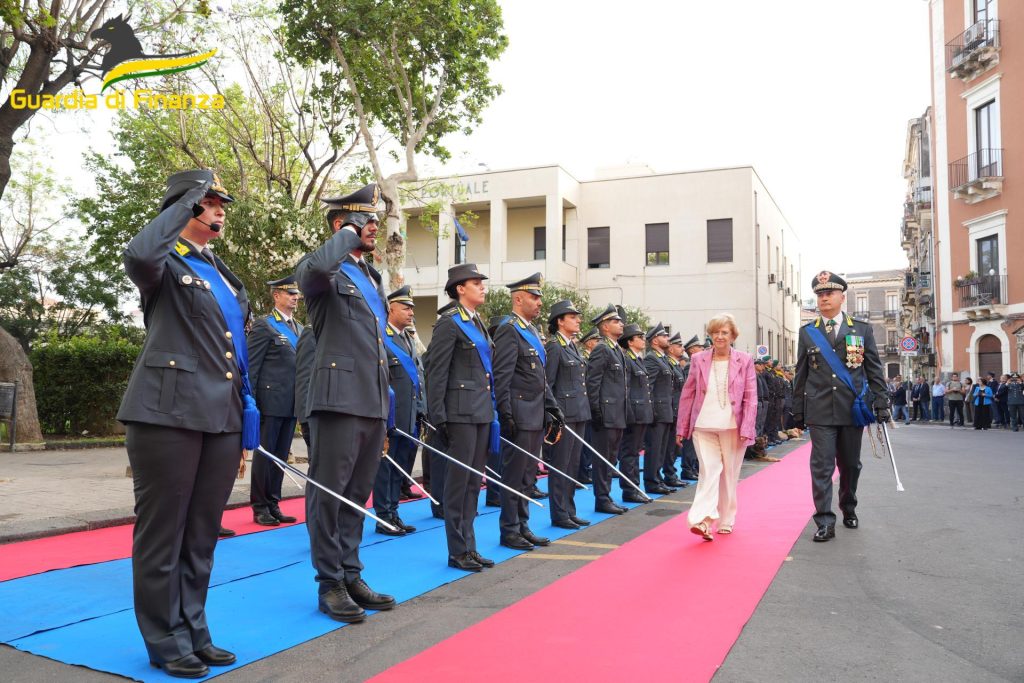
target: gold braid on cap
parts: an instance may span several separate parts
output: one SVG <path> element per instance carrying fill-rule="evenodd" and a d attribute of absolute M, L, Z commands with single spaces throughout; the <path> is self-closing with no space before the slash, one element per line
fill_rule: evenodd
<path fill-rule="evenodd" d="M 378 210 L 378 206 L 380 198 L 380 194 L 379 187 L 375 186 L 373 191 L 372 204 L 346 204 L 340 205 L 339 209 L 344 211 L 368 213 L 376 213 Z"/>

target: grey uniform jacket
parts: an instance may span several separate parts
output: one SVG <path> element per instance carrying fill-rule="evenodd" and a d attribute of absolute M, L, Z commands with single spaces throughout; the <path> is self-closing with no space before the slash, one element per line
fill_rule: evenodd
<path fill-rule="evenodd" d="M 495 415 L 491 393 L 491 378 L 485 370 L 475 345 L 458 326 L 452 316 L 456 315 L 467 321 L 471 319 L 470 314 L 460 306 L 454 306 L 441 313 L 434 327 L 428 351 L 425 355 L 427 380 L 426 397 L 429 419 L 435 426 L 448 422 L 468 424 L 479 424 L 490 423 Z M 480 324 L 477 329 L 490 345 L 490 337 Z"/>
<path fill-rule="evenodd" d="M 601 413 L 603 427 L 618 429 L 625 429 L 627 414 L 627 390 L 624 357 L 616 343 L 603 337 L 593 349 L 587 363 L 587 390 L 592 416 Z"/>
<path fill-rule="evenodd" d="M 536 431 L 544 429 L 545 409 L 558 406 L 547 382 L 546 370 L 537 351 L 517 330 L 515 326 L 523 327 L 527 334 L 533 334 L 539 340 L 539 334 L 532 324 L 525 327 L 517 315 L 513 315 L 507 323 L 498 326 L 494 335 L 494 352 L 493 363 L 496 404 L 499 415 L 512 415 L 518 429 Z"/>
<path fill-rule="evenodd" d="M 307 423 L 309 418 L 308 403 L 308 391 L 313 368 L 316 345 L 316 340 L 311 326 L 305 326 L 302 331 L 296 347 L 295 398 L 295 412 L 299 423 Z"/>
<path fill-rule="evenodd" d="M 586 362 L 574 344 L 566 342 L 560 335 L 555 334 L 546 345 L 547 363 L 545 367 L 548 383 L 555 399 L 561 408 L 567 423 L 585 422 L 591 419 L 591 415 L 586 386 Z"/>
<path fill-rule="evenodd" d="M 422 381 L 424 374 L 419 354 L 415 344 L 408 336 L 407 331 L 399 332 L 389 325 L 386 331 L 399 347 L 411 355 L 419 376 L 421 391 L 417 392 L 415 384 L 396 355 L 389 350 L 387 352 L 390 384 L 395 393 L 396 403 L 395 426 L 412 434 L 417 414 L 426 414 Z"/>
<path fill-rule="evenodd" d="M 232 339 L 214 294 L 181 258 L 181 254 L 196 253 L 192 245 L 178 238 L 192 215 L 192 206 L 205 196 L 205 187 L 197 187 L 160 213 L 131 240 L 123 254 L 126 273 L 139 289 L 147 336 L 136 362 L 117 416 L 122 423 L 134 422 L 174 427 L 212 433 L 241 432 L 241 380 Z M 217 268 L 237 292 L 236 298 L 242 315 L 248 316 L 248 299 L 242 283 L 215 257 Z"/>
<path fill-rule="evenodd" d="M 654 412 L 649 381 L 643 358 L 635 355 L 632 351 L 625 351 L 626 369 L 629 385 L 629 399 L 627 419 L 627 424 L 650 424 L 654 422 Z"/>
<path fill-rule="evenodd" d="M 793 403 L 792 410 L 795 415 L 803 414 L 805 423 L 812 425 L 853 425 L 852 408 L 855 396 L 851 390 L 836 376 L 821 354 L 819 346 L 811 340 L 808 329 L 816 323 L 827 338 L 824 326 L 820 318 L 800 328 L 796 370 L 793 385 Z M 847 357 L 847 347 L 845 341 L 848 334 L 864 338 L 863 363 L 854 368 L 847 368 L 858 391 L 868 381 L 868 390 L 864 399 L 865 404 L 877 408 L 888 408 L 887 388 L 870 323 L 844 316 L 832 347 L 845 365 Z"/>
<path fill-rule="evenodd" d="M 644 365 L 648 378 L 651 396 L 653 403 L 653 423 L 674 422 L 673 399 L 673 391 L 675 376 L 667 356 L 651 349 L 644 358 Z"/>
<path fill-rule="evenodd" d="M 338 231 L 320 248 L 304 257 L 297 266 L 296 275 L 306 301 L 308 317 L 316 338 L 316 348 L 309 390 L 307 410 L 340 413 L 368 418 L 387 419 L 389 407 L 387 358 L 377 316 L 350 278 L 339 269 L 344 259 L 351 259 L 350 252 L 361 244 L 358 236 L 348 228 Z M 380 276 L 370 267 L 371 277 L 381 302 L 387 301 L 380 285 Z"/>
<path fill-rule="evenodd" d="M 249 361 L 249 376 L 261 416 L 286 417 L 295 417 L 296 350 L 286 336 L 277 330 L 269 320 L 275 317 L 283 323 L 283 317 L 275 310 L 269 315 L 258 320 L 253 326 L 247 337 Z M 296 323 L 301 336 L 302 327 Z"/>
<path fill-rule="evenodd" d="M 672 394 L 671 400 L 673 415 L 673 422 L 677 420 L 681 394 L 686 374 L 684 368 L 676 361 L 672 358 L 668 358 L 673 375 Z"/>

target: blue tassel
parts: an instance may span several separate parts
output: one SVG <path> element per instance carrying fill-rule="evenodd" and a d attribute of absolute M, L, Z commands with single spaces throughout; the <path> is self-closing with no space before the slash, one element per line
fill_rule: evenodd
<path fill-rule="evenodd" d="M 394 391 L 389 385 L 388 390 L 388 394 L 389 404 L 387 420 L 387 430 L 389 431 L 395 428 L 396 424 L 396 396 Z"/>
<path fill-rule="evenodd" d="M 489 448 L 491 454 L 498 455 L 501 453 L 500 428 L 500 423 L 497 417 L 497 413 L 495 413 L 495 417 L 490 426 L 489 443 Z"/>
<path fill-rule="evenodd" d="M 855 425 L 859 427 L 867 426 L 875 422 L 876 418 L 859 395 L 855 400 L 853 406 L 853 420 Z"/>
<path fill-rule="evenodd" d="M 248 394 L 242 394 L 243 406 L 242 423 L 242 448 L 245 450 L 255 450 L 260 444 L 260 414 L 257 408 L 255 398 Z"/>

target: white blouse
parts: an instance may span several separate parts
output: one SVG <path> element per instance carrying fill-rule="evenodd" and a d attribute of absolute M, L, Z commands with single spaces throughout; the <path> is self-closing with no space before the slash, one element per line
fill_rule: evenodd
<path fill-rule="evenodd" d="M 737 429 L 737 425 L 731 402 L 728 398 L 728 383 L 729 359 L 723 360 L 713 360 L 712 366 L 709 372 L 707 389 L 702 406 L 695 425 L 695 429 L 706 431 L 724 431 L 732 429 Z M 720 390 L 726 397 L 726 404 L 724 408 L 720 404 Z M 719 376 L 725 387 L 718 385 Z"/>

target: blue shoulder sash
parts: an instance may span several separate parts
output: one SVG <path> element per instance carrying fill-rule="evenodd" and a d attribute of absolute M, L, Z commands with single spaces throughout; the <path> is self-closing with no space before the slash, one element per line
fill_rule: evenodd
<path fill-rule="evenodd" d="M 501 452 L 500 435 L 500 424 L 498 420 L 496 408 L 496 399 L 494 391 L 492 360 L 490 342 L 473 323 L 471 318 L 460 306 L 452 317 L 455 323 L 474 344 L 484 369 L 490 379 L 493 418 L 491 423 L 489 447 L 492 453 L 497 454 Z"/>
<path fill-rule="evenodd" d="M 377 321 L 378 329 L 382 340 L 387 339 L 386 328 L 387 315 L 385 307 L 376 288 L 363 271 L 352 262 L 346 259 L 342 263 L 340 268 L 352 281 L 363 297 Z M 389 406 L 387 421 L 387 429 L 392 429 L 395 425 L 395 397 L 393 389 L 388 385 Z"/>
<path fill-rule="evenodd" d="M 537 353 L 541 361 L 542 365 L 546 365 L 546 353 L 544 347 L 541 345 L 540 340 L 528 327 L 523 324 L 522 320 L 515 316 L 512 322 L 512 325 L 520 335 Z"/>
<path fill-rule="evenodd" d="M 298 337 L 280 318 L 279 313 L 275 310 L 267 318 L 267 322 L 276 330 L 289 341 L 293 349 L 297 346 Z"/>

